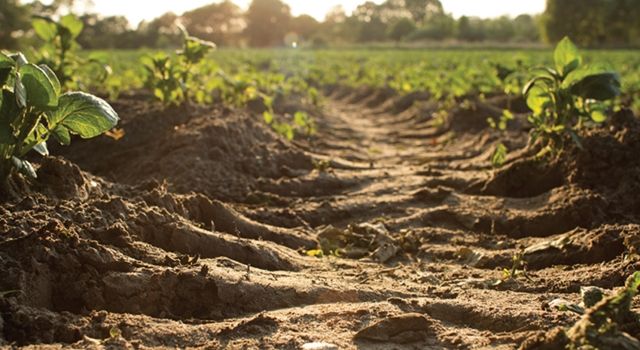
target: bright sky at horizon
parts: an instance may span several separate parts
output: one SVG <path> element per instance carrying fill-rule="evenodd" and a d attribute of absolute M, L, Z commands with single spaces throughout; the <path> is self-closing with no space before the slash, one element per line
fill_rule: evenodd
<path fill-rule="evenodd" d="M 134 26 L 143 20 L 150 20 L 168 12 L 173 12 L 177 14 L 214 2 L 213 0 L 93 0 L 93 5 L 89 10 L 106 16 L 113 15 L 125 15 Z M 545 0 L 512 1 L 508 0 L 441 0 L 446 12 L 450 13 L 457 17 L 462 15 L 484 17 L 497 17 L 503 15 L 509 15 L 514 16 L 525 13 L 534 14 L 544 11 Z M 337 5 L 342 5 L 348 14 L 366 0 L 344 0 L 340 1 L 332 0 L 317 1 L 311 0 L 285 0 L 290 6 L 294 15 L 309 14 L 321 21 L 327 12 Z M 246 10 L 251 0 L 233 0 L 237 4 Z M 373 0 L 378 3 L 384 0 Z"/>

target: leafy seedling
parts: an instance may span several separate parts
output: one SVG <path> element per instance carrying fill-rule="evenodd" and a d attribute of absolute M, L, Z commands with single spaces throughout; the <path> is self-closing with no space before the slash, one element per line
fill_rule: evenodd
<path fill-rule="evenodd" d="M 531 280 L 527 273 L 527 264 L 524 258 L 524 252 L 517 252 L 512 258 L 512 265 L 510 269 L 504 268 L 502 272 L 503 274 L 503 280 L 512 280 L 516 279 L 521 276 L 525 277 L 525 278 Z"/>
<path fill-rule="evenodd" d="M 618 74 L 609 67 L 602 65 L 586 65 L 576 47 L 566 36 L 557 46 L 554 52 L 555 67 L 536 68 L 536 76 L 525 85 L 523 92 L 529 107 L 533 112 L 529 119 L 533 126 L 531 137 L 531 144 L 538 142 L 542 148 L 538 155 L 556 154 L 563 149 L 567 139 L 571 139 L 578 147 L 582 147 L 577 131 L 586 124 L 599 124 L 606 121 L 608 107 L 605 102 L 613 99 L 620 94 L 621 83 Z"/>
<path fill-rule="evenodd" d="M 299 111 L 294 114 L 294 123 L 296 127 L 302 130 L 303 134 L 309 137 L 316 133 L 316 126 L 314 120 L 305 112 Z"/>
<path fill-rule="evenodd" d="M 640 325 L 638 315 L 631 310 L 633 298 L 637 295 L 640 284 L 640 272 L 636 272 L 628 278 L 623 289 L 613 295 L 602 298 L 595 305 L 588 309 L 580 320 L 566 332 L 567 345 L 565 349 L 640 349 L 640 341 L 629 334 L 629 330 L 635 331 Z"/>
<path fill-rule="evenodd" d="M 151 57 L 143 58 L 142 62 L 147 72 L 147 81 L 146 85 L 153 91 L 155 96 L 166 105 L 185 103 L 189 104 L 192 100 L 192 96 L 199 91 L 200 84 L 197 83 L 197 76 L 196 71 L 197 67 L 216 46 L 214 43 L 191 36 L 184 27 L 178 25 L 183 37 L 182 49 L 176 52 L 176 57 L 171 57 L 163 53 L 159 53 Z"/>
<path fill-rule="evenodd" d="M 77 71 L 90 65 L 94 65 L 100 68 L 100 73 L 98 77 L 93 77 L 103 82 L 112 72 L 110 67 L 96 58 L 85 59 L 76 54 L 80 46 L 76 40 L 82 32 L 84 25 L 82 21 L 76 16 L 72 14 L 67 14 L 56 21 L 50 17 L 44 16 L 34 16 L 32 20 L 32 26 L 36 34 L 44 43 L 43 47 L 36 53 L 39 58 L 39 63 L 49 66 L 58 78 L 62 86 L 67 86 L 78 76 Z"/>
<path fill-rule="evenodd" d="M 5 187 L 8 176 L 15 171 L 22 173 L 32 178 L 36 177 L 35 168 L 24 158 L 32 149 L 44 156 L 48 155 L 47 142 L 51 136 L 62 145 L 70 145 L 72 135 L 77 135 L 83 138 L 93 138 L 115 127 L 119 119 L 117 114 L 109 104 L 96 96 L 82 92 L 72 92 L 62 93 L 61 84 L 56 75 L 48 66 L 29 63 L 22 53 L 8 54 L 0 53 L 0 90 L 0 180 Z"/>
<path fill-rule="evenodd" d="M 312 162 L 314 169 L 318 170 L 318 172 L 323 173 L 330 171 L 332 164 L 330 160 L 313 160 Z"/>
<path fill-rule="evenodd" d="M 494 168 L 498 168 L 502 166 L 506 162 L 508 151 L 507 147 L 502 143 L 499 143 L 491 157 L 491 162 Z"/>
<path fill-rule="evenodd" d="M 514 119 L 514 116 L 512 112 L 511 112 L 507 109 L 505 109 L 497 120 L 495 118 L 491 117 L 487 118 L 487 122 L 491 128 L 497 130 L 501 131 L 505 131 L 507 128 L 509 120 L 510 121 Z"/>

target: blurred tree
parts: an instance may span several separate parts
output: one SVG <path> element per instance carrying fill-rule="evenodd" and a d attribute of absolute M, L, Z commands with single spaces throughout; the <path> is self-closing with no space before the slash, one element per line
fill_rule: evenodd
<path fill-rule="evenodd" d="M 338 5 L 331 8 L 327 14 L 326 14 L 324 23 L 341 23 L 345 21 L 347 17 L 344 7 L 342 5 Z"/>
<path fill-rule="evenodd" d="M 623 46 L 640 44 L 638 36 L 640 32 L 640 0 L 547 0 L 547 5 L 544 15 L 544 29 L 545 39 L 552 43 L 557 41 L 566 35 L 570 36 L 574 41 L 583 46 L 595 46 L 608 45 Z"/>
<path fill-rule="evenodd" d="M 538 22 L 540 19 L 527 14 L 523 14 L 516 17 L 513 21 L 513 27 L 514 35 L 513 40 L 519 42 L 538 42 L 540 39 L 540 30 Z"/>
<path fill-rule="evenodd" d="M 514 21 L 510 17 L 506 16 L 502 16 L 497 18 L 486 21 L 485 29 L 487 38 L 492 41 L 502 42 L 506 42 L 510 41 L 514 38 L 515 34 Z"/>
<path fill-rule="evenodd" d="M 320 27 L 320 23 L 312 17 L 308 15 L 300 15 L 300 16 L 292 18 L 290 24 L 290 30 L 303 40 L 307 40 L 311 38 L 319 31 Z"/>
<path fill-rule="evenodd" d="M 349 21 L 357 31 L 357 41 L 364 42 L 385 41 L 386 38 L 387 26 L 381 15 L 383 7 L 371 1 L 367 1 L 357 7 L 352 16 L 356 21 Z"/>
<path fill-rule="evenodd" d="M 127 34 L 130 32 L 128 20 L 123 16 L 112 16 L 103 18 L 96 14 L 86 14 L 80 17 L 84 24 L 84 28 L 82 34 L 78 37 L 78 41 L 82 47 L 87 49 L 110 48 L 123 48 L 130 47 L 132 44 L 127 42 Z"/>
<path fill-rule="evenodd" d="M 475 41 L 483 39 L 479 38 L 477 34 L 481 33 L 473 28 L 472 19 L 466 16 L 461 16 L 458 21 L 457 24 L 456 36 L 459 40 L 464 41 Z"/>
<path fill-rule="evenodd" d="M 407 37 L 416 30 L 416 25 L 412 19 L 408 18 L 403 18 L 394 22 L 389 29 L 388 37 L 393 40 L 397 42 L 401 41 Z"/>
<path fill-rule="evenodd" d="M 17 39 L 21 32 L 29 28 L 30 24 L 30 11 L 28 7 L 20 4 L 19 0 L 0 0 L 0 48 L 5 49 L 15 49 L 18 43 Z"/>
<path fill-rule="evenodd" d="M 247 26 L 244 33 L 248 39 L 251 46 L 259 47 L 278 46 L 282 45 L 290 23 L 291 17 L 289 6 L 284 3 L 280 0 L 253 0 L 246 14 Z"/>
<path fill-rule="evenodd" d="M 615 46 L 640 46 L 640 0 L 617 0 L 615 1 L 609 1 L 606 10 L 606 22 L 607 26 L 606 37 L 606 43 Z"/>
<path fill-rule="evenodd" d="M 434 15 L 421 27 L 411 35 L 411 39 L 416 40 L 422 40 L 426 39 L 431 40 L 442 40 L 454 37 L 456 30 L 456 22 L 451 15 L 445 14 L 444 13 L 439 15 Z"/>
<path fill-rule="evenodd" d="M 432 17 L 444 14 L 444 8 L 439 0 L 404 0 L 404 5 L 406 9 L 410 12 L 415 22 L 419 24 L 423 24 Z"/>
<path fill-rule="evenodd" d="M 239 7 L 229 0 L 222 1 L 224 2 L 210 4 L 185 13 L 180 18 L 190 34 L 203 39 L 214 42 L 218 45 L 223 46 L 238 44 L 241 35 L 246 26 L 242 11 Z"/>
<path fill-rule="evenodd" d="M 327 14 L 324 21 L 320 24 L 320 28 L 313 38 L 314 46 L 326 46 L 329 42 L 334 43 L 352 42 L 356 41 L 359 28 L 359 22 L 353 17 L 348 17 L 342 5 L 337 5 L 330 10 Z"/>
<path fill-rule="evenodd" d="M 139 47 L 158 47 L 162 48 L 177 47 L 181 44 L 181 35 L 179 30 L 176 25 L 179 18 L 176 14 L 169 12 L 149 22 L 144 21 L 139 24 L 137 31 L 139 36 L 138 40 L 142 45 Z"/>
<path fill-rule="evenodd" d="M 554 43 L 558 41 L 566 35 L 570 36 L 573 41 L 582 46 L 591 46 L 597 43 L 604 29 L 598 12 L 601 10 L 597 5 L 598 0 L 547 0 L 545 15 L 545 32 L 547 41 Z"/>

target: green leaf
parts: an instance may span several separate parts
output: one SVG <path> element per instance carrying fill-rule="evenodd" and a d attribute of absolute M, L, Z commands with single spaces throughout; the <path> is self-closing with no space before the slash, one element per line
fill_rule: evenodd
<path fill-rule="evenodd" d="M 187 60 L 193 63 L 199 62 L 201 60 L 212 50 L 216 48 L 215 44 L 211 42 L 202 40 L 196 37 L 186 36 L 184 43 L 184 47 L 181 53 L 183 55 L 187 58 Z"/>
<path fill-rule="evenodd" d="M 303 127 L 307 125 L 308 115 L 304 112 L 299 112 L 301 111 L 294 113 L 294 123 L 298 126 Z"/>
<path fill-rule="evenodd" d="M 554 58 L 557 71 L 560 72 L 564 77 L 572 71 L 579 67 L 582 62 L 582 58 L 579 53 L 577 48 L 569 38 L 565 36 L 556 47 L 554 54 Z"/>
<path fill-rule="evenodd" d="M 274 118 L 272 113 L 268 111 L 264 111 L 266 112 L 263 112 L 263 116 L 264 120 L 267 124 L 271 124 L 272 123 Z"/>
<path fill-rule="evenodd" d="M 0 68 L 10 68 L 14 67 L 16 63 L 12 58 L 5 54 L 1 52 L 0 53 Z"/>
<path fill-rule="evenodd" d="M 71 50 L 73 47 L 74 42 L 74 38 L 72 34 L 68 28 L 61 26 L 59 28 L 60 46 L 65 50 Z"/>
<path fill-rule="evenodd" d="M 45 41 L 49 42 L 53 41 L 58 33 L 58 25 L 50 18 L 42 16 L 35 16 L 32 21 L 32 25 L 38 37 Z"/>
<path fill-rule="evenodd" d="M 0 88 L 1 88 L 8 82 L 11 72 L 15 66 L 16 65 L 15 61 L 8 56 L 0 52 Z"/>
<path fill-rule="evenodd" d="M 28 61 L 26 57 L 20 52 L 17 53 L 15 53 L 8 56 L 16 63 L 17 67 L 20 67 L 26 64 L 28 64 Z"/>
<path fill-rule="evenodd" d="M 56 75 L 48 66 L 44 64 L 40 64 L 39 66 L 45 73 L 51 82 L 53 86 L 56 93 L 56 96 L 59 96 L 61 92 L 61 84 Z"/>
<path fill-rule="evenodd" d="M 15 98 L 17 105 L 19 109 L 26 108 L 27 104 L 27 92 L 25 87 L 23 83 L 19 72 L 16 72 L 16 78 L 14 84 L 14 90 Z"/>
<path fill-rule="evenodd" d="M 81 33 L 83 29 L 84 25 L 82 21 L 76 16 L 72 14 L 68 14 L 60 18 L 59 24 L 67 29 L 71 35 L 74 39 L 78 37 Z"/>
<path fill-rule="evenodd" d="M 12 68 L 0 68 L 0 88 L 2 88 L 7 85 L 8 81 L 9 83 L 9 78 L 11 75 Z"/>
<path fill-rule="evenodd" d="M 58 106 L 58 93 L 56 92 L 56 88 L 45 71 L 41 68 L 33 64 L 28 64 L 20 67 L 19 72 L 21 76 L 21 80 L 26 90 L 26 97 L 27 105 L 30 106 L 40 108 L 52 108 Z"/>
<path fill-rule="evenodd" d="M 640 272 L 636 272 L 626 280 L 625 285 L 627 293 L 628 293 L 633 296 L 637 294 L 638 292 L 638 288 L 640 288 Z"/>
<path fill-rule="evenodd" d="M 530 90 L 539 82 L 548 84 L 553 85 L 554 81 L 553 79 L 546 76 L 538 76 L 532 79 L 524 86 L 522 94 L 526 97 L 529 93 Z"/>
<path fill-rule="evenodd" d="M 16 141 L 11 124 L 19 114 L 19 110 L 17 106 L 15 97 L 13 93 L 7 90 L 3 89 L 0 95 L 0 144 L 14 144 Z"/>
<path fill-rule="evenodd" d="M 91 138 L 99 135 L 111 129 L 117 125 L 119 118 L 117 114 L 107 102 L 93 95 L 81 92 L 70 92 L 62 95 L 59 100 L 59 105 L 49 118 L 50 125 L 54 126 L 54 130 L 61 126 L 67 129 L 71 133 L 76 134 L 83 138 Z"/>
<path fill-rule="evenodd" d="M 542 88 L 538 86 L 534 86 L 529 90 L 526 101 L 529 108 L 537 115 L 541 114 L 548 105 L 552 102 L 549 93 Z"/>
<path fill-rule="evenodd" d="M 602 123 L 606 121 L 607 117 L 603 110 L 594 110 L 592 112 L 591 110 L 590 116 L 593 121 L 597 123 Z"/>
<path fill-rule="evenodd" d="M 34 149 L 35 151 L 43 156 L 48 156 L 49 154 L 49 153 L 46 142 L 41 142 L 33 147 L 33 151 Z"/>
<path fill-rule="evenodd" d="M 571 86 L 570 91 L 573 94 L 588 99 L 592 99 L 600 101 L 607 101 L 621 94 L 621 84 L 620 79 L 617 73 L 606 72 L 593 75 L 590 75 L 585 77 Z"/>
<path fill-rule="evenodd" d="M 292 126 L 286 123 L 276 123 L 272 124 L 272 126 L 275 131 L 290 141 L 294 139 L 295 133 L 295 132 Z"/>
<path fill-rule="evenodd" d="M 608 108 L 606 104 L 602 102 L 588 101 L 586 107 L 586 111 L 588 111 L 590 119 L 596 123 L 602 123 L 606 121 L 607 117 L 607 112 Z"/>
<path fill-rule="evenodd" d="M 52 132 L 52 134 L 54 137 L 60 144 L 69 146 L 71 142 L 71 136 L 68 129 L 62 125 L 57 125 Z"/>
<path fill-rule="evenodd" d="M 504 144 L 500 143 L 501 144 L 498 144 L 491 158 L 492 165 L 496 168 L 500 167 L 505 163 L 508 151 L 508 150 Z"/>

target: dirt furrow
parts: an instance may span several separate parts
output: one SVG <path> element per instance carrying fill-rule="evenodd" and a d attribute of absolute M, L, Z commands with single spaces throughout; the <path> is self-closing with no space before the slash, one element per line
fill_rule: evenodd
<path fill-rule="evenodd" d="M 2 204 L 0 264 L 7 277 L 0 282 L 0 291 L 10 291 L 0 302 L 2 343 L 21 345 L 49 343 L 79 348 L 97 343 L 119 346 L 296 349 L 309 342 L 330 342 L 344 349 L 451 349 L 515 348 L 532 333 L 572 324 L 578 316 L 547 308 L 550 301 L 559 297 L 579 303 L 581 286 L 594 285 L 609 289 L 620 286 L 637 264 L 627 256 L 639 252 L 637 217 L 624 209 L 637 203 L 621 195 L 617 189 L 597 182 L 588 166 L 566 164 L 581 157 L 550 164 L 532 163 L 526 151 L 526 133 L 517 128 L 505 136 L 513 151 L 503 170 L 491 168 L 491 149 L 502 137 L 479 123 L 497 108 L 479 101 L 450 110 L 450 123 L 432 123 L 431 117 L 438 107 L 418 95 L 415 100 L 337 89 L 317 116 L 318 133 L 311 142 L 285 143 L 254 115 L 202 107 L 194 110 L 144 108 L 134 99 L 121 101 L 119 107 L 132 112 L 122 119 L 127 136 L 119 141 L 103 138 L 69 147 L 60 158 L 45 159 L 38 168 L 39 179 L 24 198 Z M 632 154 L 637 142 L 623 138 L 605 141 L 596 136 L 584 143 L 607 143 Z M 624 175 L 616 163 L 609 165 L 620 180 Z M 636 185 L 621 181 L 628 191 Z"/>

